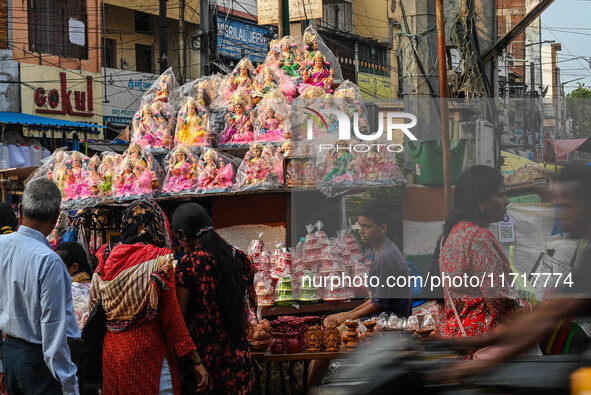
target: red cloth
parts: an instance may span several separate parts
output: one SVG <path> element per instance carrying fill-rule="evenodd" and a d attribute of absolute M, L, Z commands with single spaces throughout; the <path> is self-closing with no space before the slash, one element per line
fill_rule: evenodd
<path fill-rule="evenodd" d="M 119 332 L 106 331 L 103 352 L 103 391 L 104 395 L 119 394 L 123 395 L 136 394 L 158 394 L 162 365 L 165 355 L 169 364 L 173 382 L 174 394 L 181 394 L 176 358 L 184 356 L 196 349 L 187 329 L 178 304 L 175 289 L 174 268 L 168 271 L 167 287 L 160 290 L 158 306 L 158 318 L 153 320 L 145 319 L 130 329 Z M 118 265 L 129 267 L 127 260 L 133 261 L 141 251 L 132 248 L 133 255 L 118 254 L 110 256 L 104 264 L 104 269 L 106 273 L 120 272 Z M 143 245 L 147 248 L 142 254 L 144 261 L 152 259 L 151 253 L 161 253 L 157 247 Z M 165 253 L 171 253 L 165 249 Z"/>
<path fill-rule="evenodd" d="M 585 152 L 591 152 L 591 138 L 586 138 L 584 139 L 561 139 L 549 140 L 554 150 L 555 157 L 560 161 L 566 155 L 571 152 L 577 150 Z"/>
<path fill-rule="evenodd" d="M 489 230 L 469 222 L 460 222 L 452 230 L 445 243 L 441 254 L 440 271 L 453 279 L 456 275 L 462 277 L 467 274 L 468 278 L 475 277 L 482 280 L 481 286 L 475 286 L 450 287 L 449 290 L 459 314 L 463 325 L 468 336 L 480 336 L 488 333 L 520 308 L 530 305 L 521 299 L 510 285 L 512 280 L 510 265 L 501 247 L 495 237 Z M 462 337 L 450 300 L 446 297 L 440 318 L 439 333 L 440 337 Z M 501 281 L 503 275 L 505 280 L 503 285 Z"/>
<path fill-rule="evenodd" d="M 99 262 L 98 268 L 100 272 L 100 276 L 103 281 L 110 281 L 123 271 L 136 265 L 158 257 L 159 256 L 166 255 L 171 253 L 170 249 L 157 247 L 153 245 L 140 243 L 126 245 L 120 244 L 112 250 L 108 257 L 109 265 L 105 265 L 105 261 L 103 258 L 103 251 L 108 245 L 103 245 L 97 254 Z"/>

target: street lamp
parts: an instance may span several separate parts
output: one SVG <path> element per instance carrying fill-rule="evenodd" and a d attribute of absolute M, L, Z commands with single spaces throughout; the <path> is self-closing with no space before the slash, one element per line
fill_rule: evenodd
<path fill-rule="evenodd" d="M 565 85 L 571 82 L 577 81 L 583 79 L 587 77 L 581 77 L 579 78 L 578 78 L 571 80 L 561 83 L 562 87 L 564 88 Z"/>
<path fill-rule="evenodd" d="M 554 40 L 544 40 L 544 41 L 533 43 L 525 44 L 524 47 L 526 47 L 536 45 L 549 43 L 553 43 L 556 41 Z"/>

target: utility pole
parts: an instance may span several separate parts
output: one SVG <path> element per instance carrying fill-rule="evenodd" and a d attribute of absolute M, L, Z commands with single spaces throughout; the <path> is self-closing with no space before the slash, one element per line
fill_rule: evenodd
<path fill-rule="evenodd" d="M 209 23 L 209 0 L 200 0 L 200 29 L 201 33 L 200 48 L 201 46 L 200 53 L 201 76 L 206 76 L 210 74 L 209 66 L 210 58 L 209 33 L 210 28 Z"/>
<path fill-rule="evenodd" d="M 186 80 L 186 65 L 185 52 L 184 29 L 184 18 L 185 0 L 180 0 L 179 3 L 179 58 L 180 80 L 183 84 Z"/>
<path fill-rule="evenodd" d="M 290 35 L 290 27 L 289 4 L 289 0 L 278 0 L 278 32 L 279 38 Z"/>
<path fill-rule="evenodd" d="M 438 43 L 438 60 L 439 82 L 441 117 L 442 156 L 443 162 L 444 198 L 446 213 L 451 207 L 452 202 L 451 197 L 451 169 L 449 125 L 448 112 L 448 90 L 446 58 L 445 25 L 443 0 L 436 0 L 437 39 Z"/>
<path fill-rule="evenodd" d="M 167 0 L 159 0 L 159 23 L 160 27 L 159 36 L 160 56 L 159 60 L 160 66 L 160 74 L 164 73 L 168 69 L 167 46 Z"/>
<path fill-rule="evenodd" d="M 537 124 L 534 119 L 535 107 L 534 102 L 536 97 L 535 80 L 535 69 L 534 62 L 530 62 L 530 122 L 530 131 L 532 135 L 532 149 L 535 154 L 536 143 L 538 136 L 538 130 L 535 130 L 535 127 Z M 529 145 L 529 138 L 527 142 Z"/>

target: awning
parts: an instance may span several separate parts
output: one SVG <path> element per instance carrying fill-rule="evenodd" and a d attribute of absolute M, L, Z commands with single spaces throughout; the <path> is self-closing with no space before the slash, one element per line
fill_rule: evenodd
<path fill-rule="evenodd" d="M 35 115 L 22 113 L 8 112 L 0 112 L 0 123 L 9 124 L 15 124 L 35 128 L 35 127 L 44 129 L 54 127 L 60 128 L 81 129 L 85 129 L 106 128 L 106 126 L 87 123 L 70 121 Z"/>
<path fill-rule="evenodd" d="M 548 140 L 553 147 L 556 158 L 560 158 L 569 153 L 576 150 L 583 152 L 591 153 L 591 137 L 584 139 L 570 139 L 552 140 Z"/>

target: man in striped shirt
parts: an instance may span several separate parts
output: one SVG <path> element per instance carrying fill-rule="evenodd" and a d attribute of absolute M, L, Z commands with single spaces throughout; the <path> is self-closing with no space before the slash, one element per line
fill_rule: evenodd
<path fill-rule="evenodd" d="M 51 180 L 39 179 L 26 184 L 19 210 L 23 222 L 17 232 L 0 237 L 0 329 L 7 334 L 3 349 L 3 364 L 6 384 L 9 394 L 37 394 L 42 395 L 79 394 L 75 365 L 71 361 L 67 338 L 81 337 L 73 311 L 71 292 L 71 280 L 65 266 L 57 254 L 52 251 L 46 238 L 54 228 L 59 215 L 62 194 Z"/>

